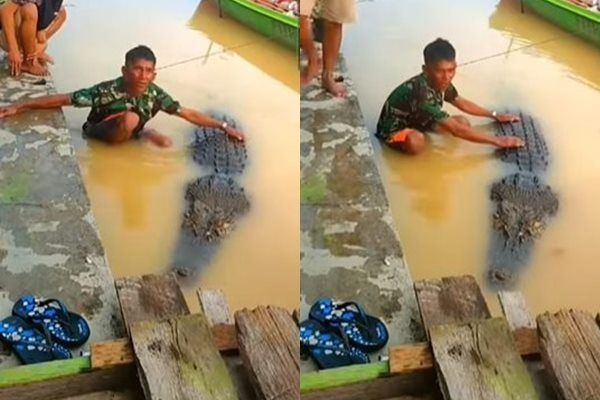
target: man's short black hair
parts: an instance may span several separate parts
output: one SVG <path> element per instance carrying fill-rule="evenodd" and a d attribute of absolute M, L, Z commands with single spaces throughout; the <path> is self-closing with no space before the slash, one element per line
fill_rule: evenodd
<path fill-rule="evenodd" d="M 130 65 L 136 61 L 140 59 L 150 61 L 154 64 L 156 64 L 156 58 L 152 50 L 148 46 L 140 45 L 128 51 L 125 56 L 125 65 Z"/>
<path fill-rule="evenodd" d="M 450 42 L 444 39 L 439 38 L 434 41 L 430 43 L 425 47 L 423 52 L 425 64 L 430 65 L 434 64 L 440 61 L 454 61 L 456 57 L 456 52 L 454 48 Z"/>

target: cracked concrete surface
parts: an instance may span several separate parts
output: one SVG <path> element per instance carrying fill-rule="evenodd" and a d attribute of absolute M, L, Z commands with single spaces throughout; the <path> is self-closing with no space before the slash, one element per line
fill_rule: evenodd
<path fill-rule="evenodd" d="M 10 315 L 12 305 L 21 295 L 29 293 L 49 298 L 60 298 L 73 310 L 85 316 L 93 329 L 90 341 L 109 340 L 122 335 L 122 321 L 112 277 L 94 219 L 62 112 L 57 110 L 29 112 L 0 121 L 0 318 Z M 50 78 L 23 77 L 16 79 L 6 76 L 6 65 L 0 65 L 0 99 L 2 105 L 28 97 L 35 97 L 54 92 L 54 85 Z M 0 356 L 0 368 L 18 364 L 14 357 Z"/>
<path fill-rule="evenodd" d="M 403 254 L 381 179 L 373 158 L 373 149 L 351 80 L 346 77 L 345 82 L 350 92 L 348 99 L 334 99 L 315 85 L 307 87 L 302 93 L 301 108 L 301 316 L 306 319 L 310 305 L 319 297 L 326 296 L 345 301 L 352 300 L 363 304 L 369 313 L 384 319 L 390 331 L 390 345 L 419 341 L 424 338 L 411 278 Z M 305 362 L 302 368 L 305 372 L 313 368 L 311 362 Z M 341 71 L 347 76 L 342 60 Z M 377 355 L 371 355 L 371 360 L 376 360 Z"/>

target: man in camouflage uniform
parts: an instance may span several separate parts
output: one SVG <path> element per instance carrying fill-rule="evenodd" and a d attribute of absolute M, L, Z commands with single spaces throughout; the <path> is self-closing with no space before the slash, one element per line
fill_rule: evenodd
<path fill-rule="evenodd" d="M 67 94 L 52 95 L 28 100 L 6 107 L 0 108 L 0 118 L 11 116 L 26 110 L 55 108 L 70 105 L 77 107 L 92 107 L 82 131 L 86 136 L 112 144 L 122 143 L 132 138 L 142 138 L 150 141 L 161 147 L 169 147 L 172 143 L 171 139 L 151 129 L 145 128 L 145 124 L 160 111 L 180 117 L 196 125 L 221 129 L 225 134 L 238 140 L 244 140 L 243 135 L 225 122 L 217 121 L 194 110 L 183 107 L 162 89 L 153 83 L 156 76 L 155 67 L 156 59 L 152 51 L 147 46 L 139 46 L 127 52 L 121 77 Z"/>
<path fill-rule="evenodd" d="M 482 107 L 460 96 L 452 83 L 456 70 L 455 51 L 450 43 L 442 39 L 438 39 L 425 47 L 424 52 L 425 63 L 422 73 L 401 84 L 389 95 L 381 111 L 377 127 L 376 136 L 390 146 L 408 154 L 418 154 L 424 150 L 426 143 L 424 133 L 430 131 L 449 134 L 469 141 L 493 145 L 502 148 L 520 147 L 524 145 L 521 139 L 514 137 L 495 137 L 482 134 L 473 130 L 468 120 L 462 116 L 451 116 L 442 109 L 444 101 L 449 102 L 462 111 L 471 115 L 492 118 L 502 123 L 517 122 L 519 117 L 508 114 L 500 114 Z"/>

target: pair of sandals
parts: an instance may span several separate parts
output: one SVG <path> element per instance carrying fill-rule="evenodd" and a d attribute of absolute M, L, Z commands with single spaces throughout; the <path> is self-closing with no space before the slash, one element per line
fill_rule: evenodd
<path fill-rule="evenodd" d="M 354 302 L 337 303 L 329 298 L 321 298 L 314 303 L 309 312 L 309 319 L 300 323 L 300 341 L 302 355 L 311 357 L 320 369 L 334 368 L 356 364 L 365 364 L 371 362 L 367 354 L 382 349 L 387 343 L 390 335 L 384 323 L 380 320 L 367 314 L 361 306 Z"/>
<path fill-rule="evenodd" d="M 48 361 L 68 359 L 72 357 L 68 348 L 75 348 L 84 344 L 90 336 L 90 329 L 86 320 L 81 316 L 68 310 L 66 306 L 60 300 L 54 299 L 45 300 L 29 295 L 22 297 L 14 304 L 11 315 L 0 322 L 0 340 L 9 346 L 23 364 L 31 364 Z"/>

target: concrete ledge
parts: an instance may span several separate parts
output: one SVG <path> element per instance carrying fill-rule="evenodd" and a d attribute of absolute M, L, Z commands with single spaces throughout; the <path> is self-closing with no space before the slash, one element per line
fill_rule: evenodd
<path fill-rule="evenodd" d="M 364 305 L 371 313 L 384 319 L 390 331 L 390 345 L 420 341 L 424 337 L 411 278 L 403 254 L 381 179 L 373 158 L 373 148 L 351 80 L 347 77 L 345 82 L 351 92 L 348 99 L 334 99 L 316 86 L 305 88 L 301 100 L 301 314 L 305 318 L 311 303 L 322 295 L 341 300 L 354 300 Z M 342 61 L 341 72 L 346 71 Z"/>
<path fill-rule="evenodd" d="M 63 300 L 75 311 L 82 313 L 88 320 L 92 328 L 92 341 L 100 341 L 122 336 L 122 323 L 112 276 L 102 246 L 62 111 L 54 110 L 30 112 L 0 121 L 0 319 L 9 315 L 13 302 L 26 293 Z M 0 66 L 0 97 L 3 105 L 27 97 L 35 97 L 55 92 L 51 78 L 22 77 L 17 80 L 6 75 L 6 67 L 3 62 Z M 16 363 L 12 358 L 0 357 L 0 368 Z"/>

